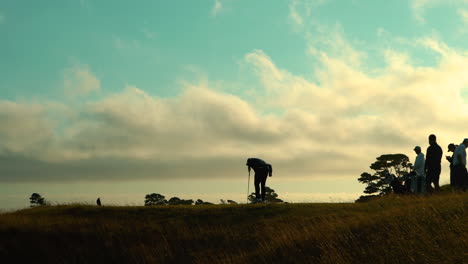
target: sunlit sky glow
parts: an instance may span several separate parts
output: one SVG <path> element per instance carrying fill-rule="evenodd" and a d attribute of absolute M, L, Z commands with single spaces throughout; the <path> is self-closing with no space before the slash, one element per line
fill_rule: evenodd
<path fill-rule="evenodd" d="M 27 206 L 30 193 L 38 192 L 53 202 L 92 202 L 99 196 L 103 201 L 116 204 L 142 204 L 144 195 L 151 192 L 216 202 L 220 199 L 244 200 L 247 187 L 245 160 L 249 157 L 262 157 L 273 165 L 274 173 L 267 183 L 287 201 L 353 201 L 365 188 L 355 180 L 379 155 L 387 153 L 404 153 L 414 160 L 413 146 L 420 145 L 426 150 L 428 134 L 435 133 L 445 153 L 448 143 L 458 143 L 468 136 L 468 103 L 468 0 L 372 0 L 292 0 L 106 1 L 89 0 L 63 1 L 27 1 L 7 0 L 0 3 L 0 209 Z M 444 159 L 441 183 L 448 183 L 448 164 Z"/>

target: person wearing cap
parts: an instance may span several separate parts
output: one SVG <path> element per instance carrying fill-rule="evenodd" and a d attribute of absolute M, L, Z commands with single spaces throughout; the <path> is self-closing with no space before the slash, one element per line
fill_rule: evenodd
<path fill-rule="evenodd" d="M 426 189 L 429 193 L 433 191 L 431 184 L 433 184 L 436 191 L 440 190 L 439 184 L 439 180 L 441 171 L 441 161 L 443 153 L 441 147 L 437 144 L 435 135 L 431 134 L 428 139 L 430 145 L 427 149 L 426 154 L 425 169 L 426 185 Z"/>
<path fill-rule="evenodd" d="M 468 138 L 465 138 L 461 144 L 455 149 L 453 161 L 454 177 L 454 186 L 461 189 L 466 190 L 466 186 L 468 182 L 468 178 L 467 180 L 468 175 L 466 167 L 466 149 L 468 146 Z"/>
<path fill-rule="evenodd" d="M 453 153 L 452 156 L 446 156 L 447 161 L 450 163 L 450 186 L 454 187 L 455 185 L 454 179 L 454 175 L 453 162 L 455 149 L 457 148 L 457 145 L 453 144 L 455 143 L 451 143 L 448 145 L 448 149 L 447 152 L 451 152 Z"/>
<path fill-rule="evenodd" d="M 411 188 L 413 193 L 421 193 L 425 192 L 425 187 L 426 183 L 425 178 L 425 170 L 424 172 L 425 164 L 424 155 L 421 151 L 421 147 L 417 145 L 414 149 L 414 150 L 416 154 L 417 155 L 414 163 L 413 170 L 416 174 L 416 176 L 412 179 L 411 184 Z"/>

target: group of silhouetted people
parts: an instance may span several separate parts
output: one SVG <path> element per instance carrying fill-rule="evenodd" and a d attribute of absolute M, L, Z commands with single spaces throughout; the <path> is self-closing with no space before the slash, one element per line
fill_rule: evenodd
<path fill-rule="evenodd" d="M 416 146 L 414 150 L 417 155 L 411 173 L 404 176 L 405 186 L 408 191 L 414 193 L 420 193 L 431 192 L 440 190 L 439 182 L 441 170 L 441 163 L 443 152 L 440 146 L 438 145 L 436 136 L 432 134 L 429 137 L 429 146 L 426 152 L 426 156 L 425 158 L 420 146 Z M 468 184 L 468 174 L 466 166 L 466 149 L 468 146 L 468 137 L 459 145 L 456 145 L 452 143 L 448 145 L 448 152 L 453 152 L 453 156 L 446 156 L 446 158 L 450 163 L 450 185 L 454 188 L 466 191 Z"/>
<path fill-rule="evenodd" d="M 426 156 L 423 154 L 420 146 L 416 146 L 414 150 L 417 155 L 411 172 L 403 176 L 404 185 L 398 178 L 391 175 L 386 171 L 391 187 L 395 193 L 430 193 L 440 191 L 440 187 L 439 183 L 441 171 L 441 162 L 443 154 L 442 148 L 438 145 L 436 135 L 432 134 L 428 137 L 429 145 L 426 152 Z M 452 143 L 448 145 L 448 152 L 453 152 L 452 156 L 445 156 L 450 164 L 450 184 L 454 189 L 466 191 L 468 187 L 468 172 L 466 167 L 467 163 L 466 150 L 468 146 L 468 138 L 465 138 L 461 144 L 457 145 Z M 255 172 L 255 177 L 254 181 L 255 189 L 255 199 L 252 203 L 265 202 L 265 184 L 268 176 L 272 177 L 272 166 L 261 159 L 255 158 L 249 158 L 246 165 L 248 166 L 249 174 L 252 168 Z"/>

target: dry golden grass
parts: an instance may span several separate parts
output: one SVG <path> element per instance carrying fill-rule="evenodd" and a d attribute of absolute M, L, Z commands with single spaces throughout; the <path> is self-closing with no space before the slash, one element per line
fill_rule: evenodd
<path fill-rule="evenodd" d="M 31 261 L 38 263 L 261 263 L 431 263 L 468 263 L 468 193 L 447 193 L 428 197 L 400 196 L 389 196 L 366 204 L 294 204 L 139 207 L 99 207 L 84 205 L 72 205 L 45 207 L 0 214 L 0 258 L 8 263 L 23 263 Z"/>

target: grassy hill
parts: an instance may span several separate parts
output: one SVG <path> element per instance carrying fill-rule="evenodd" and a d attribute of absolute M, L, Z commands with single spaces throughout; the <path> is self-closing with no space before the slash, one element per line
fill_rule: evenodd
<path fill-rule="evenodd" d="M 468 194 L 449 193 L 425 197 L 404 197 L 390 196 L 365 204 L 292 204 L 140 207 L 101 207 L 77 205 L 45 207 L 0 214 L 0 258 L 3 263 L 25 263 L 29 261 L 36 263 L 331 263 L 468 263 Z"/>

